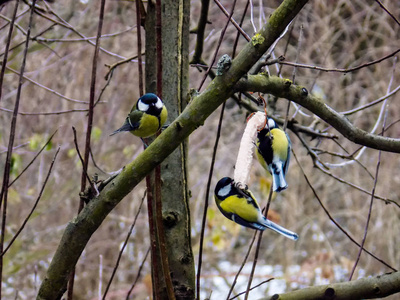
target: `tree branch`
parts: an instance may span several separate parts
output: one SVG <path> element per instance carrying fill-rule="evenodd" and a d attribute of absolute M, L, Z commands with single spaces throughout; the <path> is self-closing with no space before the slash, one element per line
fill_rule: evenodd
<path fill-rule="evenodd" d="M 344 115 L 337 112 L 317 97 L 310 94 L 304 87 L 292 84 L 290 80 L 264 74 L 250 75 L 245 79 L 241 79 L 235 86 L 235 91 L 248 91 L 266 93 L 292 101 L 304 107 L 332 126 L 349 140 L 357 144 L 369 147 L 374 149 L 391 152 L 400 153 L 400 139 L 385 137 L 367 132 L 354 126 Z"/>
<path fill-rule="evenodd" d="M 276 294 L 271 297 L 263 298 L 266 300 L 308 300 L 327 299 L 344 300 L 371 299 L 382 298 L 400 292 L 400 272 L 388 273 L 390 274 L 379 275 L 375 277 L 370 277 L 348 282 L 331 284 L 322 286 L 316 286 L 290 292 L 281 295 Z"/>

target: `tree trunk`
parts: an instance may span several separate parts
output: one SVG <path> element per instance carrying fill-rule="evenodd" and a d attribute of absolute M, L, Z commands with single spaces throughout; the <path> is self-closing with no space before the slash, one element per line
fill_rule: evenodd
<path fill-rule="evenodd" d="M 184 142 L 161 164 L 162 200 L 162 212 L 165 231 L 165 239 L 171 277 L 176 299 L 194 299 L 195 279 L 193 254 L 191 249 L 189 202 L 187 189 L 186 142 Z M 186 0 L 173 1 L 169 0 L 162 0 L 162 88 L 163 92 L 162 97 L 168 110 L 168 123 L 172 122 L 182 111 L 185 107 L 187 102 L 188 87 L 189 27 L 190 1 Z M 147 12 L 146 25 L 146 92 L 156 92 L 156 77 L 157 73 L 156 62 L 155 8 L 155 7 L 149 3 Z M 168 299 L 164 282 L 161 286 L 153 286 L 155 294 L 161 295 L 161 299 Z M 159 270 L 151 270 L 162 275 L 161 264 L 157 264 Z"/>

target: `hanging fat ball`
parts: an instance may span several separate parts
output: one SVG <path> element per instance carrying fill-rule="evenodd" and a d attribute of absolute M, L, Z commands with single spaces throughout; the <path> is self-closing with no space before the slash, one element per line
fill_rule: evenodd
<path fill-rule="evenodd" d="M 290 161 L 291 143 L 289 136 L 282 130 L 281 130 L 273 119 L 268 118 L 268 125 L 258 133 L 256 142 L 257 150 L 257 156 L 258 160 L 263 167 L 265 169 L 271 173 L 273 180 L 273 191 L 279 192 L 287 188 L 287 183 L 285 178 Z"/>
<path fill-rule="evenodd" d="M 163 126 L 166 121 L 168 115 L 167 110 L 162 100 L 156 95 L 152 93 L 147 93 L 138 99 L 136 103 L 133 107 L 121 128 L 118 129 L 111 134 L 112 135 L 124 131 L 128 131 L 134 135 L 143 138 L 149 137 L 155 134 Z"/>
<path fill-rule="evenodd" d="M 243 226 L 262 231 L 268 228 L 292 240 L 297 240 L 298 236 L 297 234 L 288 230 L 269 220 L 263 215 L 255 198 L 249 189 L 240 189 L 232 178 L 228 177 L 224 177 L 216 185 L 214 193 L 216 204 L 223 215 L 229 219 Z"/>

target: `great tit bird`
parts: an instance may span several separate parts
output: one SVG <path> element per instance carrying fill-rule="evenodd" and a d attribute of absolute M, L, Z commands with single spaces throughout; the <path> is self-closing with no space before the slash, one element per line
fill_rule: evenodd
<path fill-rule="evenodd" d="M 257 156 L 258 160 L 263 167 L 265 169 L 270 172 L 273 178 L 273 191 L 279 192 L 287 188 L 287 183 L 285 178 L 288 168 L 290 160 L 291 144 L 289 136 L 282 130 L 281 130 L 273 119 L 268 118 L 268 125 L 258 133 L 256 142 L 257 150 Z"/>
<path fill-rule="evenodd" d="M 268 228 L 281 234 L 293 240 L 297 240 L 298 236 L 297 234 L 288 230 L 269 220 L 263 215 L 255 198 L 249 189 L 240 189 L 231 177 L 223 177 L 217 184 L 214 191 L 216 204 L 223 215 L 229 219 L 243 226 L 262 231 Z"/>
<path fill-rule="evenodd" d="M 152 93 L 147 93 L 138 99 L 136 103 L 133 107 L 121 128 L 118 129 L 111 134 L 112 135 L 124 131 L 129 131 L 134 135 L 139 137 L 144 138 L 154 135 L 165 123 L 168 115 L 167 110 L 162 100 L 156 95 Z"/>

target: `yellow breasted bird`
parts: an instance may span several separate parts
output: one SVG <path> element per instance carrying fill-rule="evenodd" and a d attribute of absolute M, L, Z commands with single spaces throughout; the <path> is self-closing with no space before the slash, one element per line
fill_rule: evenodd
<path fill-rule="evenodd" d="M 243 226 L 262 231 L 268 228 L 284 236 L 293 240 L 297 240 L 298 236 L 297 234 L 288 230 L 269 220 L 263 215 L 255 198 L 249 189 L 240 189 L 231 177 L 223 177 L 216 185 L 214 193 L 216 204 L 223 215 L 229 219 Z"/>
<path fill-rule="evenodd" d="M 147 93 L 138 99 L 136 103 L 133 107 L 121 128 L 118 129 L 111 134 L 112 135 L 124 131 L 129 131 L 134 135 L 143 138 L 149 137 L 155 134 L 163 126 L 167 119 L 168 114 L 165 106 L 162 100 L 156 95 L 152 93 Z"/>
<path fill-rule="evenodd" d="M 287 183 L 285 178 L 290 161 L 291 143 L 289 136 L 282 130 L 281 130 L 273 119 L 268 118 L 268 125 L 258 133 L 256 142 L 257 150 L 257 156 L 258 160 L 263 167 L 265 169 L 271 173 L 273 181 L 273 191 L 279 192 L 287 188 Z"/>

